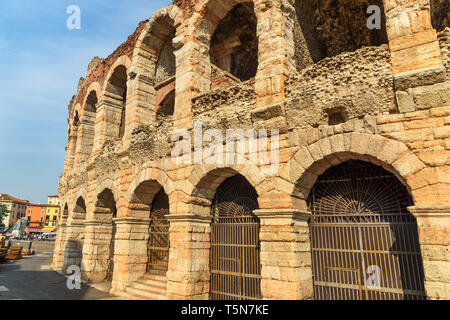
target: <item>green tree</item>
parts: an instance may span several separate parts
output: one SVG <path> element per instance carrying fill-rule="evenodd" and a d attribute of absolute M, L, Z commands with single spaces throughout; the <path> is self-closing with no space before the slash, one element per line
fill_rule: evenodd
<path fill-rule="evenodd" d="M 10 212 L 5 205 L 0 205 L 0 228 L 4 228 L 6 226 L 3 223 L 3 219 L 8 215 L 9 215 Z"/>

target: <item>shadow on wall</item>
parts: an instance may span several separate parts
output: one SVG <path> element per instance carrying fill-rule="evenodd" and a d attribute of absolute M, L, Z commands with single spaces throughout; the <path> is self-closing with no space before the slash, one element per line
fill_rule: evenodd
<path fill-rule="evenodd" d="M 430 9 L 431 21 L 434 29 L 435 29 L 439 32 L 443 30 L 447 27 L 450 27 L 450 1 L 446 0 L 430 0 Z"/>
<path fill-rule="evenodd" d="M 64 257 L 63 272 L 66 273 L 67 268 L 70 266 L 75 265 L 81 268 L 82 254 L 83 245 L 80 241 L 76 240 L 69 240 L 66 245 L 65 249 L 64 250 Z"/>

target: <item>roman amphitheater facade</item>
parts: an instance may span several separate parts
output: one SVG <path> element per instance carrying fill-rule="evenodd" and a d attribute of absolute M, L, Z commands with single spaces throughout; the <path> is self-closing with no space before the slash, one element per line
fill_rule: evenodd
<path fill-rule="evenodd" d="M 132 298 L 165 299 L 422 299 L 450 299 L 450 37 L 448 1 L 430 0 L 327 0 L 305 1 L 283 0 L 173 0 L 173 4 L 156 12 L 152 18 L 139 24 L 135 32 L 106 59 L 94 58 L 70 103 L 65 166 L 58 188 L 63 210 L 54 253 L 53 268 L 64 272 L 68 266 L 79 265 L 84 281 L 95 282 L 111 281 L 111 293 Z M 173 140 L 172 133 L 179 132 L 192 136 L 200 122 L 204 131 L 226 134 L 226 129 L 265 130 L 269 137 L 261 139 L 277 157 L 277 170 L 270 172 L 268 163 L 260 161 L 263 150 L 246 147 L 244 161 L 226 161 L 235 156 L 227 147 L 213 157 L 224 161 L 178 161 L 172 154 L 180 141 Z M 381 29 L 367 28 L 367 6 L 376 4 L 381 10 Z M 199 147 L 209 146 L 206 137 Z"/>

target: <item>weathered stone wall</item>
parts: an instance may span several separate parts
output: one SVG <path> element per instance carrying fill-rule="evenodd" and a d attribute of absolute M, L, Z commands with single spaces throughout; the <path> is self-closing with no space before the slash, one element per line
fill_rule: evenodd
<path fill-rule="evenodd" d="M 447 71 L 446 76 L 447 74 L 447 80 L 450 80 L 450 28 L 448 27 L 438 34 L 439 44 L 440 44 L 442 60 L 443 64 Z"/>
<path fill-rule="evenodd" d="M 347 0 L 341 1 L 319 0 L 311 1 L 295 1 L 296 18 L 294 32 L 297 68 L 299 70 L 326 57 L 331 57 L 344 52 L 352 52 L 364 46 L 376 46 L 387 43 L 387 38 L 385 26 L 384 8 L 381 0 L 375 1 Z M 381 30 L 370 31 L 367 27 L 367 17 L 366 12 L 369 5 L 378 5 L 383 13 L 382 26 Z"/>
<path fill-rule="evenodd" d="M 393 76 L 391 72 L 390 56 L 387 46 L 365 47 L 350 53 L 344 53 L 332 58 L 327 58 L 303 70 L 297 75 L 288 79 L 286 87 L 286 99 L 285 106 L 286 118 L 289 127 L 317 127 L 328 123 L 328 115 L 337 112 L 341 112 L 345 120 L 360 118 L 367 114 L 376 115 L 385 112 L 396 112 Z"/>
<path fill-rule="evenodd" d="M 156 64 L 156 73 L 154 79 L 155 83 L 160 83 L 174 76 L 175 74 L 175 57 L 173 53 L 174 49 L 172 43 L 173 35 L 166 42 L 160 52 L 159 58 Z"/>
<path fill-rule="evenodd" d="M 450 179 L 450 108 L 448 60 L 448 28 L 439 34 L 439 42 L 431 23 L 428 1 L 384 1 L 389 45 L 371 46 L 374 36 L 366 32 L 351 40 L 345 26 L 362 23 L 361 19 L 349 19 L 368 2 L 358 1 L 354 7 L 345 2 L 318 1 L 326 10 L 303 9 L 314 21 L 314 28 L 296 27 L 296 35 L 292 34 L 296 13 L 291 1 L 254 1 L 258 43 L 258 68 L 255 79 L 242 82 L 231 74 L 210 64 L 210 42 L 220 22 L 236 4 L 235 0 L 181 1 L 156 13 L 155 17 L 140 25 L 134 35 L 109 58 L 98 63 L 96 59 L 69 107 L 70 123 L 65 169 L 60 181 L 59 193 L 64 204 L 68 203 L 68 215 L 58 233 L 53 268 L 64 268 L 66 245 L 79 240 L 83 241 L 82 266 L 83 276 L 92 281 L 104 281 L 113 260 L 114 266 L 113 293 L 118 294 L 145 273 L 150 203 L 156 193 L 163 188 L 169 199 L 170 245 L 166 295 L 170 299 L 207 299 L 209 292 L 210 211 L 212 198 L 222 181 L 236 174 L 242 174 L 258 192 L 261 251 L 261 285 L 263 297 L 270 299 L 312 299 L 313 286 L 309 237 L 307 197 L 319 175 L 329 168 L 350 159 L 370 162 L 394 173 L 415 199 L 410 211 L 417 218 L 419 237 L 424 264 L 427 296 L 434 299 L 450 299 L 449 251 Z M 174 144 L 169 141 L 173 129 L 186 128 L 193 132 L 193 122 L 201 119 L 205 129 L 279 129 L 279 167 L 275 174 L 263 175 L 264 165 L 250 161 L 249 148 L 243 164 L 175 164 L 169 156 Z M 75 111 L 85 122 L 84 99 L 94 89 L 98 98 L 93 151 L 86 157 L 75 157 L 86 144 L 80 142 L 84 131 L 73 125 Z M 162 88 L 157 86 L 158 56 L 169 57 L 168 40 L 173 44 L 176 66 L 174 82 L 169 78 Z M 127 98 L 125 108 L 114 102 L 119 98 L 106 86 L 117 66 L 126 67 Z M 316 53 L 307 44 L 311 37 L 308 30 L 320 33 L 330 50 L 317 63 L 312 56 Z M 75 204 L 80 197 L 86 202 L 85 228 L 73 223 Z M 158 113 L 165 94 L 175 89 L 174 115 Z M 107 190 L 118 214 L 113 220 L 111 210 L 99 206 L 101 194 Z M 114 133 L 122 112 L 126 112 L 127 130 L 121 140 Z M 331 30 L 335 22 L 344 23 L 335 35 Z M 80 262 L 74 250 L 68 251 L 71 261 Z M 170 34 L 168 24 L 176 30 L 172 42 Z M 116 252 L 111 257 L 111 243 Z M 340 8 L 334 13 L 331 4 Z"/>

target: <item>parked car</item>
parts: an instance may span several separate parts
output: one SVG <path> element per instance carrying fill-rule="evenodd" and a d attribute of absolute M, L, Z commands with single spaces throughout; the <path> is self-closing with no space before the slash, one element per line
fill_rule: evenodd
<path fill-rule="evenodd" d="M 54 241 L 56 238 L 56 233 L 45 233 L 41 234 L 38 238 L 38 240 L 49 241 Z"/>

